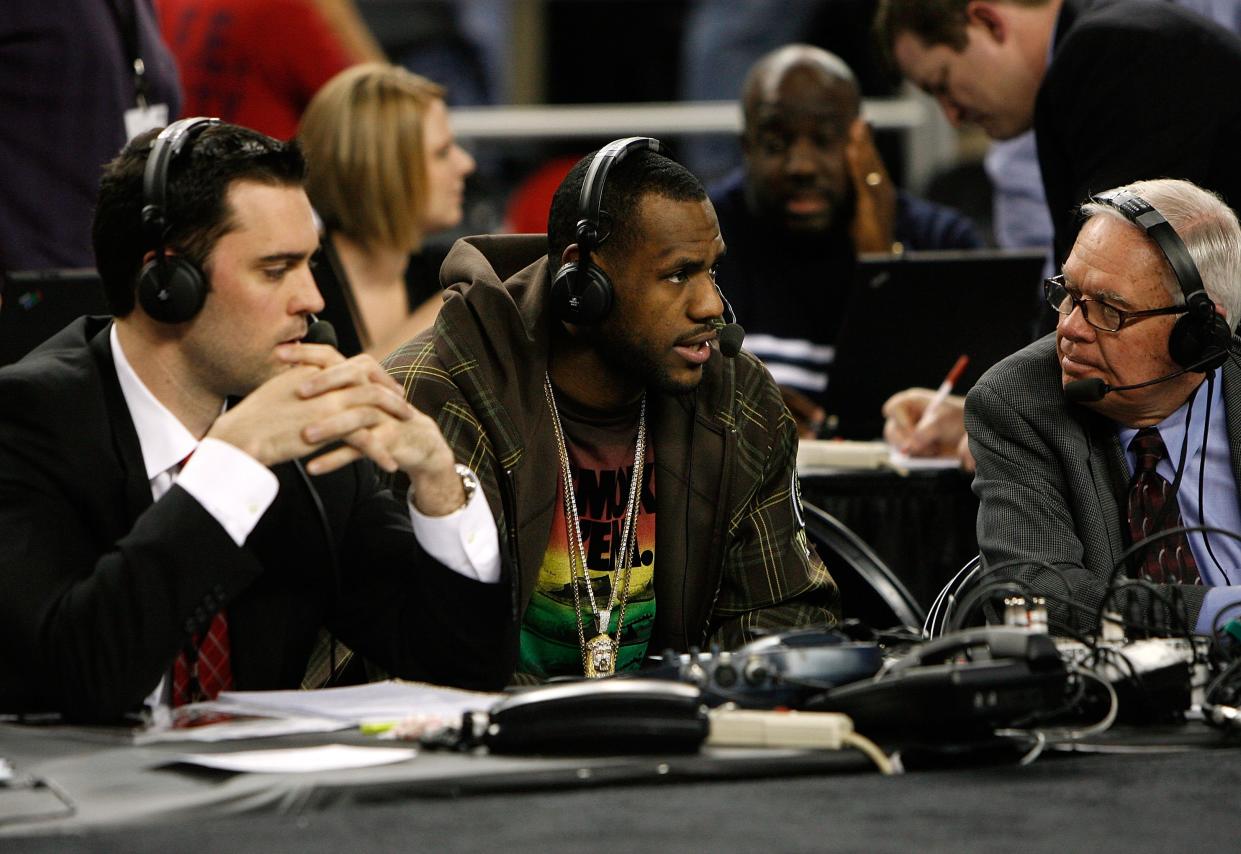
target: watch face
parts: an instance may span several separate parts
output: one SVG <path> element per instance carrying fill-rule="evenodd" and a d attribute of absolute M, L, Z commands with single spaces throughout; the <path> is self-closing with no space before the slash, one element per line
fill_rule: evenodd
<path fill-rule="evenodd" d="M 479 481 L 473 472 L 467 467 L 459 463 L 455 465 L 456 472 L 461 479 L 467 503 L 479 486 Z"/>

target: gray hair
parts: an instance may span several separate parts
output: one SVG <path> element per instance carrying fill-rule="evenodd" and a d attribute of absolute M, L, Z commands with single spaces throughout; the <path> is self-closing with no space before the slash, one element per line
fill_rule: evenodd
<path fill-rule="evenodd" d="M 1224 308 L 1229 328 L 1234 330 L 1241 315 L 1241 226 L 1235 213 L 1218 195 L 1184 180 L 1172 179 L 1157 179 L 1131 183 L 1120 188 L 1143 198 L 1166 219 L 1185 244 L 1202 280 L 1204 288 L 1216 304 Z M 1098 215 L 1111 216 L 1138 228 L 1113 206 L 1088 201 L 1080 207 L 1083 220 Z M 1184 296 L 1168 264 L 1163 278 L 1165 285 L 1175 304 L 1183 304 Z"/>

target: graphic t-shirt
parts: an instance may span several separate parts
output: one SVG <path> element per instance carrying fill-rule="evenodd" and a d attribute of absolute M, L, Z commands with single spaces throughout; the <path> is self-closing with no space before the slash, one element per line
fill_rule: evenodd
<path fill-rule="evenodd" d="M 557 393 L 556 400 L 566 441 L 587 571 L 598 608 L 606 607 L 612 593 L 613 569 L 619 561 L 625 510 L 633 473 L 640 404 L 609 412 L 583 409 Z M 569 562 L 570 543 L 565 522 L 563 476 L 560 477 L 550 540 L 521 629 L 519 671 L 542 678 L 584 674 Z M 648 435 L 632 566 L 616 670 L 636 669 L 645 656 L 654 623 L 655 515 L 654 451 Z M 583 632 L 587 641 L 598 634 L 578 559 L 577 575 Z M 621 573 L 607 632 L 615 640 L 626 577 Z"/>

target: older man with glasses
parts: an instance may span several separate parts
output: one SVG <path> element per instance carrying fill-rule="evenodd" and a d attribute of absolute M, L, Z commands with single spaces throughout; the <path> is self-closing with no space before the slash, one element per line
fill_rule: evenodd
<path fill-rule="evenodd" d="M 990 369 L 966 396 L 965 423 L 978 472 L 973 486 L 981 501 L 977 536 L 989 580 L 1006 579 L 1022 590 L 1048 599 L 1054 627 L 1069 633 L 1093 630 L 1106 609 L 1135 630 L 1208 633 L 1241 612 L 1241 520 L 1241 366 L 1232 352 L 1238 342 L 1232 335 L 1241 307 L 1241 228 L 1234 213 L 1216 196 L 1183 180 L 1142 181 L 1098 195 L 1082 207 L 1083 225 L 1061 274 L 1045 281 L 1046 300 L 1060 314 L 1056 330 Z"/>

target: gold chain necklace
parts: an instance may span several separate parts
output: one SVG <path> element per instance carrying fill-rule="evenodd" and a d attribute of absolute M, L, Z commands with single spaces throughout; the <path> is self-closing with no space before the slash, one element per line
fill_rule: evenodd
<path fill-rule="evenodd" d="M 552 417 L 564 488 L 564 511 L 569 554 L 570 584 L 573 592 L 576 621 L 584 673 L 587 677 L 594 678 L 612 675 L 615 670 L 630 588 L 632 556 L 636 545 L 636 520 L 640 512 L 640 502 L 646 450 L 646 395 L 642 396 L 634 462 L 625 509 L 619 553 L 615 560 L 607 606 L 602 608 L 597 605 L 588 572 L 585 549 L 581 538 L 580 521 L 573 485 L 566 442 L 549 374 L 545 372 L 544 392 Z M 578 580 L 579 564 L 581 580 L 586 588 L 596 633 L 588 642 L 585 636 Z M 617 603 L 617 587 L 622 589 L 619 601 L 620 610 L 614 639 L 608 635 L 611 614 Z"/>

